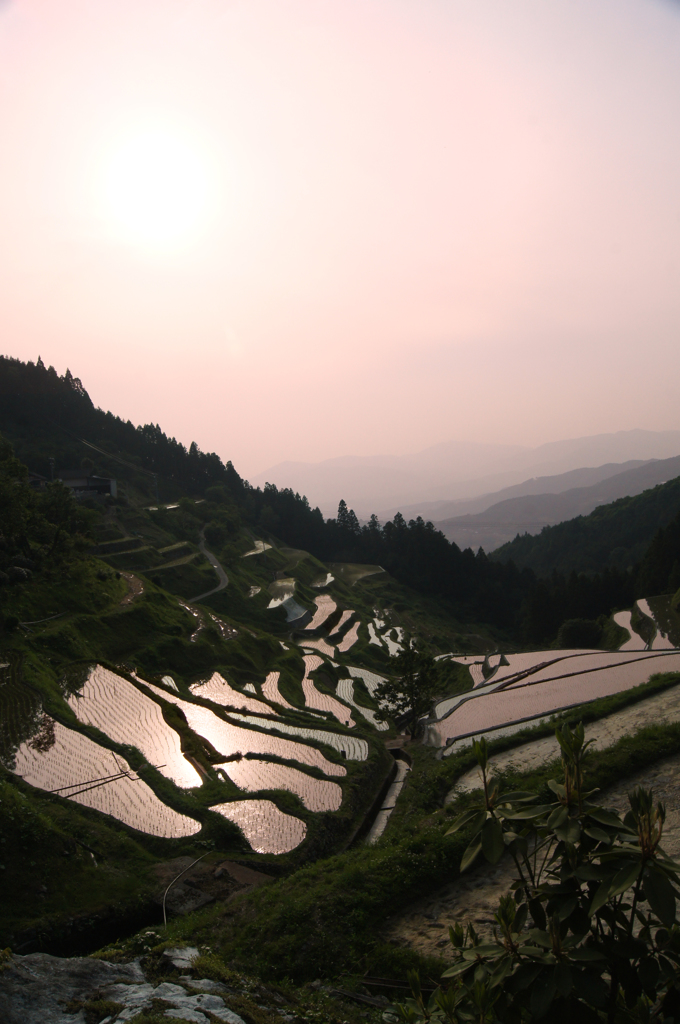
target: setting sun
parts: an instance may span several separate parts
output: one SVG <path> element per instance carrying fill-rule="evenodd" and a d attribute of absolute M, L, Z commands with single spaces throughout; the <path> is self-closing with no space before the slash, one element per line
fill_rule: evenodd
<path fill-rule="evenodd" d="M 170 246 L 183 240 L 199 227 L 206 217 L 211 186 L 206 160 L 190 140 L 166 130 L 146 130 L 129 137 L 112 154 L 105 169 L 103 195 L 106 218 L 119 236 L 130 243 L 153 247 Z"/>

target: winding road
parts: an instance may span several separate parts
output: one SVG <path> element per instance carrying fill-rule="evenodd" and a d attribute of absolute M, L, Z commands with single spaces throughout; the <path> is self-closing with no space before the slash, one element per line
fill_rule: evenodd
<path fill-rule="evenodd" d="M 196 602 L 222 590 L 228 586 L 229 582 L 228 576 L 215 555 L 208 551 L 205 545 L 204 527 L 200 532 L 199 548 L 201 552 L 211 564 L 218 576 L 219 582 L 217 586 L 195 597 L 191 598 L 191 602 Z"/>

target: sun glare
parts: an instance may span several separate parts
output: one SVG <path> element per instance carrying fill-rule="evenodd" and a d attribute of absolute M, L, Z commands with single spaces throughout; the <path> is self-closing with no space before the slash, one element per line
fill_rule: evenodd
<path fill-rule="evenodd" d="M 191 140 L 164 130 L 147 131 L 131 136 L 115 149 L 107 162 L 104 174 L 104 201 L 106 218 L 119 236 L 130 243 L 157 248 L 172 247 L 188 239 L 207 219 L 211 190 L 207 162 L 200 150 Z"/>

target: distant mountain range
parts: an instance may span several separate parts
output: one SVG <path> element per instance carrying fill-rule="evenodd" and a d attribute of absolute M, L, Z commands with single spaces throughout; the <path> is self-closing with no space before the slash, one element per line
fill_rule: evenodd
<path fill-rule="evenodd" d="M 383 521 L 400 511 L 409 518 L 421 514 L 426 518 L 443 520 L 452 516 L 484 510 L 460 506 L 454 510 L 449 503 L 469 500 L 520 484 L 529 478 L 563 474 L 585 468 L 604 467 L 609 464 L 629 464 L 627 468 L 652 459 L 667 459 L 680 454 L 680 431 L 662 431 L 630 430 L 553 442 L 533 448 L 514 445 L 482 444 L 464 441 L 444 442 L 414 454 L 399 456 L 346 456 L 316 463 L 283 462 L 256 476 L 251 483 L 261 486 L 268 482 L 306 494 L 312 506 L 319 506 L 326 515 L 335 515 L 341 498 L 363 519 L 375 512 Z M 566 484 L 565 488 L 588 485 L 597 481 L 584 478 Z M 489 504 L 499 499 L 493 496 Z"/>
<path fill-rule="evenodd" d="M 669 459 L 649 461 L 609 475 L 609 471 L 623 468 L 612 463 L 595 470 L 585 470 L 530 481 L 498 493 L 495 497 L 504 499 L 495 502 L 479 513 L 462 515 L 435 522 L 436 526 L 452 541 L 462 548 L 482 548 L 489 553 L 521 534 L 538 534 L 544 527 L 589 514 L 599 506 L 624 497 L 639 495 L 644 491 L 680 476 L 680 455 Z M 607 471 L 607 476 L 588 486 L 583 486 L 557 491 L 567 480 Z M 505 496 L 524 488 L 531 488 L 518 496 Z M 489 495 L 477 501 L 488 501 Z"/>

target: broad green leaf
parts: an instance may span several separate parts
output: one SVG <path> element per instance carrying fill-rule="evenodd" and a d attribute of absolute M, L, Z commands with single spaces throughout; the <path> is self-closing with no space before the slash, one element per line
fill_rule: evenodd
<path fill-rule="evenodd" d="M 461 974 L 470 969 L 474 965 L 468 960 L 462 960 L 450 968 L 449 968 L 442 974 L 442 978 L 454 977 Z"/>
<path fill-rule="evenodd" d="M 495 987 L 503 983 L 508 975 L 512 971 L 513 963 L 511 956 L 506 956 L 501 960 L 499 964 L 490 976 L 490 987 Z"/>
<path fill-rule="evenodd" d="M 640 861 L 636 861 L 631 864 L 626 865 L 619 870 L 613 877 L 610 888 L 608 898 L 612 898 L 624 892 L 634 884 L 639 875 L 641 867 Z"/>
<path fill-rule="evenodd" d="M 623 823 L 616 813 L 600 807 L 586 807 L 587 815 L 595 821 L 601 824 L 607 825 L 614 828 L 621 828 Z"/>
<path fill-rule="evenodd" d="M 462 857 L 460 868 L 460 872 L 462 873 L 475 862 L 482 848 L 482 844 L 480 839 L 475 839 L 470 843 Z"/>
<path fill-rule="evenodd" d="M 557 911 L 560 922 L 564 921 L 571 915 L 578 905 L 578 900 L 575 898 L 570 898 L 565 901 Z"/>
<path fill-rule="evenodd" d="M 584 833 L 599 842 L 610 844 L 612 840 L 612 836 L 608 833 L 596 826 L 590 826 L 588 827 L 584 827 Z"/>
<path fill-rule="evenodd" d="M 485 810 L 481 810 L 475 808 L 465 812 L 460 816 L 455 821 L 445 834 L 447 836 L 456 832 L 462 828 L 471 825 L 475 834 L 482 828 L 487 816 Z"/>
<path fill-rule="evenodd" d="M 589 909 L 589 913 L 591 917 L 606 904 L 609 898 L 609 893 L 611 882 L 607 877 L 600 885 L 592 901 Z"/>
<path fill-rule="evenodd" d="M 547 923 L 545 911 L 539 899 L 533 899 L 528 903 L 529 911 L 533 921 L 537 928 L 544 931 L 546 929 Z"/>
<path fill-rule="evenodd" d="M 662 871 L 649 867 L 646 871 L 644 877 L 644 893 L 653 911 L 662 923 L 668 927 L 672 926 L 675 921 L 676 913 L 676 903 L 673 888 L 668 878 Z"/>
<path fill-rule="evenodd" d="M 483 854 L 488 861 L 493 864 L 497 863 L 504 851 L 504 843 L 502 827 L 498 821 L 493 818 L 489 818 L 485 823 L 481 832 L 481 842 Z"/>
<path fill-rule="evenodd" d="M 507 814 L 507 817 L 513 820 L 530 819 L 538 817 L 552 810 L 551 805 L 541 805 L 533 807 L 521 808 Z"/>
<path fill-rule="evenodd" d="M 568 810 L 566 807 L 558 806 L 550 815 L 547 822 L 547 827 L 554 830 L 568 820 Z"/>

